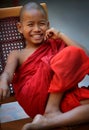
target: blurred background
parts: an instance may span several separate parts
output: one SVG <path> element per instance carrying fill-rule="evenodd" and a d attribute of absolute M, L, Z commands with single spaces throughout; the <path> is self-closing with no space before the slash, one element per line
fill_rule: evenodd
<path fill-rule="evenodd" d="M 65 33 L 73 39 L 75 40 L 86 47 L 89 48 L 89 1 L 87 0 L 36 0 L 34 1 L 41 2 L 46 2 L 48 7 L 48 11 L 50 23 L 52 27 L 54 27 L 60 31 L 64 32 Z M 0 7 L 6 7 L 22 5 L 30 1 L 31 0 L 1 0 L 0 3 Z"/>
<path fill-rule="evenodd" d="M 49 17 L 50 25 L 51 27 L 55 27 L 58 30 L 63 32 L 73 39 L 78 42 L 84 46 L 89 50 L 89 0 L 34 0 L 40 3 L 45 2 L 47 4 Z M 0 3 L 0 8 L 5 7 L 9 7 L 14 6 L 23 5 L 31 0 L 1 0 Z M 84 79 L 86 80 L 84 82 L 87 84 L 89 84 L 89 75 L 88 77 Z M 80 85 L 81 87 L 81 84 Z"/>

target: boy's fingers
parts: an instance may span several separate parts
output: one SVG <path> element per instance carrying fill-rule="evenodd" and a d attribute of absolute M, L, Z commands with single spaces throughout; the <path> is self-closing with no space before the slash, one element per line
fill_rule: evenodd
<path fill-rule="evenodd" d="M 11 96 L 10 95 L 10 89 L 7 94 L 7 97 Z"/>
<path fill-rule="evenodd" d="M 48 35 L 50 37 L 52 37 L 53 36 L 53 32 L 49 32 Z"/>
<path fill-rule="evenodd" d="M 45 42 L 47 39 L 45 34 L 44 39 Z"/>
<path fill-rule="evenodd" d="M 0 106 L 5 98 L 10 96 L 10 91 L 5 89 L 3 90 L 1 87 L 0 90 Z"/>
<path fill-rule="evenodd" d="M 54 28 L 51 28 L 47 30 L 45 35 L 44 40 L 46 40 L 50 38 L 53 38 L 54 36 Z"/>
<path fill-rule="evenodd" d="M 0 102 L 2 99 L 2 97 L 3 93 L 2 95 L 3 91 L 1 87 L 0 89 Z"/>
<path fill-rule="evenodd" d="M 3 97 L 3 90 L 4 89 L 0 88 L 0 105 L 1 105 L 4 98 Z"/>
<path fill-rule="evenodd" d="M 47 38 L 45 39 L 51 38 L 53 36 L 53 32 L 47 32 L 45 37 Z"/>
<path fill-rule="evenodd" d="M 4 89 L 3 92 L 3 98 L 4 100 L 7 96 L 8 98 L 9 90 L 8 89 Z"/>

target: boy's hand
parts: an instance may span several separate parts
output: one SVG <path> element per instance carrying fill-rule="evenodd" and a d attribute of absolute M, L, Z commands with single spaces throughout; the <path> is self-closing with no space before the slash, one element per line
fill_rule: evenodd
<path fill-rule="evenodd" d="M 7 97 L 11 96 L 10 95 L 10 91 L 8 85 L 2 82 L 0 82 L 0 102 Z"/>
<path fill-rule="evenodd" d="M 56 39 L 60 37 L 60 32 L 59 32 L 53 28 L 51 28 L 46 31 L 45 40 L 50 39 L 48 38 Z"/>

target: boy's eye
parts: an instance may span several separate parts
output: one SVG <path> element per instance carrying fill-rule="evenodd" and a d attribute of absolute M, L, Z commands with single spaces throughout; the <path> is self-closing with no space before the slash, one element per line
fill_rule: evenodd
<path fill-rule="evenodd" d="M 26 26 L 32 27 L 34 25 L 31 23 Z"/>
<path fill-rule="evenodd" d="M 41 22 L 40 25 L 41 26 L 43 26 L 47 24 L 45 22 Z"/>

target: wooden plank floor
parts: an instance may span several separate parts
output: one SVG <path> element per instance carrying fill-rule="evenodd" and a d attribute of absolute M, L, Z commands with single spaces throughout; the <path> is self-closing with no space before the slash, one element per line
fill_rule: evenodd
<path fill-rule="evenodd" d="M 30 118 L 24 118 L 26 119 L 22 119 L 14 121 L 2 123 L 0 123 L 1 127 L 0 125 L 0 130 L 21 130 L 24 124 L 31 122 L 33 120 Z M 84 123 L 86 124 L 77 125 L 70 127 L 65 127 L 53 129 L 54 130 L 89 130 L 89 123 Z M 8 98 L 3 102 L 5 103 L 11 102 L 15 101 L 15 99 L 12 95 L 12 97 Z"/>
<path fill-rule="evenodd" d="M 0 130 L 21 130 L 21 129 L 25 123 L 28 123 L 32 121 L 32 119 L 30 118 L 26 118 L 28 119 L 23 119 L 19 120 L 6 123 L 2 123 L 1 125 L 1 129 Z M 70 127 L 65 127 L 53 129 L 54 130 L 89 130 L 89 123 L 85 123 L 87 124 L 83 124 Z"/>
<path fill-rule="evenodd" d="M 12 102 L 16 101 L 15 97 L 13 95 L 5 99 L 1 102 L 0 103 L 1 104 L 9 103 Z"/>
<path fill-rule="evenodd" d="M 24 119 L 13 121 L 6 123 L 1 123 L 1 130 L 21 130 L 21 129 L 25 123 L 28 123 L 32 121 L 31 118 L 26 118 L 28 119 Z"/>

